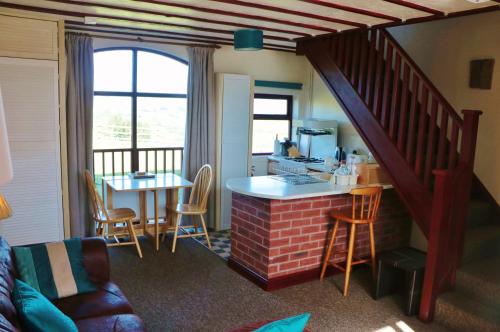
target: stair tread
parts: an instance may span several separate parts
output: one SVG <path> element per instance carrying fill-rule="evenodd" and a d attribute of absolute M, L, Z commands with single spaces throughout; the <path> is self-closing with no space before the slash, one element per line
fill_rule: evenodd
<path fill-rule="evenodd" d="M 462 330 L 473 331 L 498 331 L 500 328 L 500 305 L 492 305 L 473 299 L 466 294 L 459 291 L 454 291 L 441 295 L 436 302 L 436 313 L 435 317 L 436 321 L 448 326 Z"/>
<path fill-rule="evenodd" d="M 465 265 L 478 260 L 481 260 L 487 257 L 500 255 L 500 225 L 484 225 L 479 227 L 468 229 L 465 235 L 464 253 L 462 260 L 463 264 Z"/>
<path fill-rule="evenodd" d="M 480 241 L 487 240 L 498 237 L 500 240 L 500 225 L 483 225 L 483 226 L 468 230 L 465 236 L 466 236 L 465 240 L 467 245 L 467 242 Z"/>
<path fill-rule="evenodd" d="M 482 260 L 470 263 L 462 267 L 458 270 L 458 274 L 463 275 L 471 276 L 482 280 L 486 282 L 493 283 L 497 285 L 500 289 L 500 257 L 492 257 L 494 258 Z"/>
<path fill-rule="evenodd" d="M 466 223 L 468 228 L 474 228 L 480 226 L 494 223 L 494 209 L 492 205 L 488 202 L 483 200 L 472 199 L 469 204 L 469 210 Z"/>
<path fill-rule="evenodd" d="M 456 288 L 459 291 L 483 302 L 500 306 L 500 256 L 490 258 L 470 263 L 462 267 L 457 271 Z"/>

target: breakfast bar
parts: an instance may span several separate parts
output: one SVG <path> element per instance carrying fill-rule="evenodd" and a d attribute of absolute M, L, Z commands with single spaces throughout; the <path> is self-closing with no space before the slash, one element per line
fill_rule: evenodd
<path fill-rule="evenodd" d="M 331 223 L 329 213 L 334 210 L 351 208 L 351 198 L 349 192 L 360 185 L 347 186 L 330 184 L 329 182 L 306 175 L 282 175 L 280 176 L 262 176 L 231 179 L 225 184 L 232 192 L 231 251 L 229 261 L 230 266 L 266 290 L 276 289 L 318 278 Z M 375 229 L 375 239 L 377 252 L 399 247 L 408 242 L 411 228 L 411 217 L 395 192 L 390 185 L 385 185 Z M 358 229 L 354 254 L 356 258 L 369 255 L 369 241 L 368 228 L 361 224 Z M 341 225 L 337 232 L 334 261 L 338 263 L 345 261 L 346 227 Z"/>

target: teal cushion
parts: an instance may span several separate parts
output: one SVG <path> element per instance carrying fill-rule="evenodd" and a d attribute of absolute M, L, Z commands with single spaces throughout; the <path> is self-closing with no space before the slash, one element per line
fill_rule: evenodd
<path fill-rule="evenodd" d="M 69 317 L 65 315 L 44 296 L 26 283 L 16 279 L 13 291 L 13 301 L 19 315 L 22 326 L 26 331 L 35 332 L 43 332 L 47 331 L 56 332 L 77 332 L 78 330 L 74 322 Z"/>
<path fill-rule="evenodd" d="M 254 332 L 302 332 L 305 328 L 310 317 L 310 313 L 306 313 L 299 315 L 272 322 L 261 327 Z"/>
<path fill-rule="evenodd" d="M 96 291 L 96 287 L 90 280 L 83 264 L 83 257 L 81 239 L 76 238 L 59 242 L 49 243 L 27 247 L 13 247 L 15 257 L 17 270 L 21 280 L 25 282 L 51 300 L 89 292 Z"/>

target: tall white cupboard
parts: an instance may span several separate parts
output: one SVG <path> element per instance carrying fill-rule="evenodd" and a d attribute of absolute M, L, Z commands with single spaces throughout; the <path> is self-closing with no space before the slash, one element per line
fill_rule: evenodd
<path fill-rule="evenodd" d="M 61 32 L 57 21 L 42 20 L 24 17 L 0 15 L 0 87 L 3 97 L 6 114 L 7 128 L 12 157 L 14 176 L 10 183 L 0 188 L 13 210 L 13 217 L 0 222 L 0 234 L 12 245 L 17 245 L 62 240 L 64 236 L 63 187 L 61 161 L 60 104 L 59 58 L 61 39 L 65 37 Z"/>
<path fill-rule="evenodd" d="M 251 157 L 250 141 L 253 93 L 251 77 L 246 75 L 227 74 L 219 73 L 216 77 L 217 143 L 216 188 L 216 220 L 215 225 L 217 229 L 229 229 L 231 226 L 231 209 L 232 193 L 225 186 L 227 180 L 231 178 L 244 177 L 248 176 Z"/>

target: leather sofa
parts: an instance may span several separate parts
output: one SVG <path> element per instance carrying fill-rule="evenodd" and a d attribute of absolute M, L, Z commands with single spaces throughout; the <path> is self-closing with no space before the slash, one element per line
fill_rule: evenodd
<path fill-rule="evenodd" d="M 141 319 L 133 313 L 133 309 L 126 298 L 117 285 L 110 281 L 110 273 L 109 258 L 105 242 L 98 238 L 87 238 L 82 240 L 82 247 L 84 259 L 84 265 L 91 279 L 99 290 L 92 293 L 77 295 L 53 301 L 57 307 L 74 321 L 80 331 L 108 331 L 133 332 L 146 331 Z M 0 331 L 14 332 L 21 331 L 21 325 L 18 319 L 16 310 L 11 298 L 15 278 L 17 274 L 15 266 L 13 253 L 8 243 L 0 236 Z"/>

